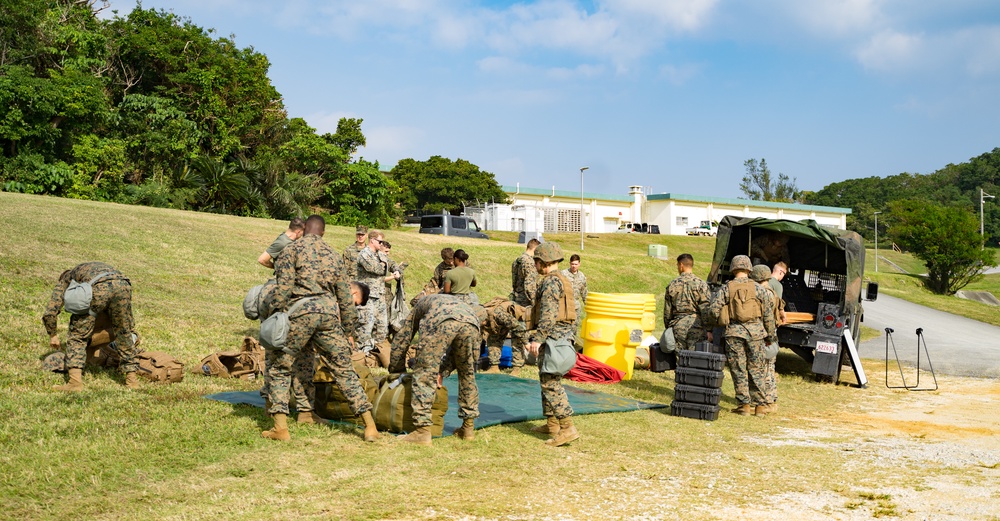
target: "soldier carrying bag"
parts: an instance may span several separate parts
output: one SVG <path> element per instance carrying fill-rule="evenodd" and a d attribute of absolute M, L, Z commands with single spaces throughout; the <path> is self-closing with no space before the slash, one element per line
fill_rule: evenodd
<path fill-rule="evenodd" d="M 547 338 L 541 346 L 544 356 L 542 359 L 542 363 L 539 367 L 539 373 L 563 376 L 575 366 L 577 359 L 577 353 L 571 340 L 567 339 L 563 339 Z"/>

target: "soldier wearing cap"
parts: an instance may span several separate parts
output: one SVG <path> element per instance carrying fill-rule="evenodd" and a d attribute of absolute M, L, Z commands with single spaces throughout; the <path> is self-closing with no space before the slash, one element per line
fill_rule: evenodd
<path fill-rule="evenodd" d="M 344 249 L 343 254 L 344 263 L 346 271 L 347 280 L 355 280 L 357 276 L 357 260 L 359 252 L 363 250 L 367 244 L 367 240 L 368 228 L 363 225 L 356 225 L 356 242 L 349 245 Z"/>
<path fill-rule="evenodd" d="M 537 248 L 541 243 L 538 239 L 532 238 L 527 242 L 525 251 L 511 265 L 512 277 L 512 291 L 508 298 L 520 305 L 526 307 L 533 306 L 538 284 L 538 273 L 534 264 L 534 255 Z M 525 333 L 512 334 L 512 366 L 511 374 L 517 376 L 525 362 L 523 352 L 529 339 Z"/>
<path fill-rule="evenodd" d="M 534 333 L 527 347 L 528 352 L 538 357 L 538 366 L 543 366 L 544 354 L 540 349 L 541 343 L 547 339 L 566 340 L 572 344 L 575 334 L 575 305 L 573 295 L 572 283 L 561 274 L 558 265 L 564 258 L 559 244 L 548 242 L 534 249 L 533 259 L 539 279 L 537 289 L 533 299 L 532 322 Z M 531 431 L 551 435 L 546 444 L 553 446 L 560 446 L 575 440 L 580 436 L 572 421 L 573 411 L 561 382 L 562 375 L 539 373 L 543 413 L 546 417 L 546 424 L 533 428 Z"/>
<path fill-rule="evenodd" d="M 737 255 L 731 260 L 730 269 L 735 278 L 722 287 L 711 301 L 710 313 L 721 325 L 725 324 L 725 347 L 738 405 L 732 412 L 742 415 L 754 415 L 762 416 L 768 414 L 767 399 L 766 362 L 764 354 L 765 343 L 777 342 L 772 301 L 769 292 L 748 277 L 753 267 L 747 255 Z"/>
<path fill-rule="evenodd" d="M 357 279 L 367 284 L 370 289 L 369 299 L 367 307 L 372 316 L 373 324 L 371 339 L 372 343 L 380 349 L 387 343 L 388 329 L 388 310 L 385 298 L 385 283 L 401 278 L 401 272 L 391 264 L 386 252 L 384 234 L 378 230 L 369 230 L 368 235 L 368 245 L 358 253 L 357 262 Z"/>

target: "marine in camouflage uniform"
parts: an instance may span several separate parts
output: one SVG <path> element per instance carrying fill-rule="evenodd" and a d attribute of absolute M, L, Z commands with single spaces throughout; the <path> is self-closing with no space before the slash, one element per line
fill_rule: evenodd
<path fill-rule="evenodd" d="M 91 314 L 71 315 L 65 349 L 67 370 L 76 369 L 82 371 L 86 361 L 86 349 L 94 330 L 96 315 L 105 311 L 109 317 L 123 371 L 127 376 L 126 383 L 131 387 L 135 386 L 135 373 L 139 367 L 134 358 L 138 351 L 133 340 L 134 322 L 131 305 L 131 282 L 121 273 L 110 265 L 100 262 L 86 262 L 62 273 L 54 289 L 42 318 L 51 346 L 59 348 L 57 324 L 64 302 L 64 294 L 71 281 L 88 282 L 98 275 L 109 274 L 92 284 Z M 67 390 L 80 390 L 76 388 Z"/>
<path fill-rule="evenodd" d="M 356 311 L 349 284 L 345 278 L 342 258 L 323 241 L 321 235 L 325 226 L 321 217 L 312 215 L 307 221 L 305 235 L 287 247 L 275 262 L 275 269 L 278 287 L 274 295 L 272 307 L 277 310 L 287 310 L 300 299 L 310 298 L 290 316 L 290 325 L 285 348 L 273 354 L 268 370 L 270 374 L 270 413 L 276 416 L 276 429 L 279 429 L 277 415 L 288 415 L 292 371 L 314 371 L 315 360 L 306 347 L 310 343 L 328 362 L 335 382 L 355 414 L 360 416 L 373 408 L 352 365 L 349 335 L 356 327 Z M 265 437 L 274 437 L 274 431 L 265 431 Z M 306 381 L 312 387 L 312 376 Z M 287 428 L 282 439 L 287 439 Z"/>
<path fill-rule="evenodd" d="M 359 252 L 357 262 L 357 280 L 368 285 L 370 290 L 369 299 L 366 307 L 373 323 L 371 334 L 371 345 L 378 345 L 386 340 L 388 335 L 388 309 L 385 300 L 385 289 L 386 277 L 394 273 L 389 268 L 389 258 L 381 250 L 381 241 L 385 237 L 373 229 L 369 234 L 369 246 Z M 377 249 L 372 249 L 373 242 Z"/>
<path fill-rule="evenodd" d="M 480 319 L 481 332 L 485 337 L 488 353 L 488 358 L 492 372 L 498 372 L 499 365 L 502 352 L 502 346 L 508 335 L 524 335 L 527 330 L 526 320 L 530 317 L 531 308 L 526 308 L 501 297 L 496 297 L 482 306 L 478 306 L 477 313 Z"/>
<path fill-rule="evenodd" d="M 366 241 L 368 230 L 367 226 L 360 225 L 356 227 L 356 238 L 360 238 L 360 243 L 356 241 L 345 248 L 342 254 L 346 280 L 351 281 L 357 280 L 357 261 L 359 253 L 368 247 Z M 374 318 L 368 306 L 360 306 L 356 308 L 357 312 L 358 326 L 355 332 L 355 350 L 361 350 L 365 347 L 372 345 L 371 334 L 374 324 Z"/>
<path fill-rule="evenodd" d="M 764 355 L 764 344 L 776 340 L 774 314 L 769 312 L 774 308 L 769 292 L 750 279 L 748 275 L 752 268 L 749 257 L 742 254 L 733 258 L 730 269 L 736 276 L 733 282 L 725 284 L 711 301 L 710 312 L 713 317 L 719 317 L 724 307 L 730 306 L 730 284 L 748 285 L 753 292 L 760 306 L 761 317 L 747 322 L 739 322 L 730 312 L 730 320 L 724 332 L 727 358 L 734 384 L 736 399 L 739 405 L 734 411 L 740 414 L 766 414 L 767 366 Z"/>
<path fill-rule="evenodd" d="M 776 280 L 771 277 L 771 271 L 769 267 L 761 264 L 753 266 L 750 277 L 752 279 L 768 291 L 771 297 L 773 308 L 771 312 L 774 316 L 776 326 L 782 324 L 780 308 L 781 298 L 774 291 L 769 282 Z M 776 402 L 778 397 L 777 388 L 776 365 L 776 357 L 774 358 L 766 358 L 766 377 L 767 387 L 765 391 L 766 404 L 771 411 L 776 410 Z"/>
<path fill-rule="evenodd" d="M 537 351 L 539 368 L 543 365 L 545 357 L 544 350 L 538 345 L 549 339 L 572 341 L 575 335 L 574 326 L 575 317 L 567 316 L 572 308 L 572 294 L 567 294 L 567 290 L 572 291 L 570 284 L 559 272 L 557 263 L 563 259 L 561 247 L 554 243 L 546 243 L 539 246 L 535 251 L 533 259 L 540 279 L 534 300 L 535 306 L 532 310 L 532 322 L 534 331 L 529 349 L 533 352 Z M 554 436 L 547 443 L 554 446 L 559 446 L 577 439 L 579 435 L 572 423 L 571 417 L 574 412 L 561 382 L 562 375 L 539 372 L 543 413 L 548 421 L 544 429 L 536 428 L 534 432 L 544 432 Z"/>
<path fill-rule="evenodd" d="M 511 267 L 512 277 L 512 291 L 508 299 L 522 306 L 531 307 L 536 297 L 538 281 L 538 273 L 534 266 L 534 252 L 541 242 L 533 238 L 528 241 L 526 251 L 513 262 Z M 514 372 L 518 372 L 524 364 L 524 348 L 528 342 L 528 337 L 526 333 L 512 334 L 512 364 Z"/>
<path fill-rule="evenodd" d="M 673 328 L 677 350 L 690 350 L 695 348 L 695 344 L 709 337 L 704 325 L 709 323 L 708 316 L 711 293 L 706 282 L 692 273 L 693 257 L 689 254 L 681 254 L 677 259 L 678 276 L 669 283 L 665 291 L 663 317 L 664 328 Z"/>
<path fill-rule="evenodd" d="M 410 347 L 415 333 L 419 335 L 415 348 L 416 362 L 413 372 L 412 398 L 413 424 L 418 428 L 432 426 L 432 406 L 436 395 L 437 377 L 445 369 L 455 368 L 458 373 L 459 387 L 458 402 L 459 408 L 458 415 L 462 420 L 478 418 L 479 394 L 475 379 L 475 362 L 481 340 L 479 319 L 472 308 L 452 295 L 444 294 L 422 296 L 412 309 L 402 328 L 393 340 L 389 370 L 390 374 L 404 372 L 406 354 Z"/>
<path fill-rule="evenodd" d="M 573 287 L 576 313 L 576 320 L 574 324 L 574 328 L 576 332 L 576 339 L 575 344 L 582 345 L 582 337 L 581 325 L 583 322 L 583 313 L 588 294 L 587 283 L 587 279 L 584 273 L 578 269 L 580 260 L 579 255 L 573 254 L 570 261 L 571 267 L 563 270 L 561 272 L 571 283 Z M 572 269 L 574 261 L 578 270 L 574 273 Z"/>
<path fill-rule="evenodd" d="M 315 350 L 310 342 L 303 349 L 300 354 L 301 361 L 297 361 L 293 368 L 291 383 L 291 392 L 295 399 L 295 410 L 304 412 L 312 411 L 315 400 L 315 388 L 312 384 L 315 370 L 303 361 L 315 359 Z M 258 298 L 259 306 L 259 319 L 262 321 L 268 318 L 273 312 L 273 297 L 278 286 L 274 278 L 265 283 Z M 266 401 L 270 401 L 270 372 L 266 369 L 272 366 L 280 353 L 280 351 L 265 350 L 264 356 L 265 368 L 263 372 L 263 383 L 259 393 Z M 280 257 L 280 252 L 274 258 Z"/>

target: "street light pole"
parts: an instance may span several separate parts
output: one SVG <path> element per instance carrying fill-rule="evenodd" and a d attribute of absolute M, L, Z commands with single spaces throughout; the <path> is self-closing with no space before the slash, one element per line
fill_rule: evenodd
<path fill-rule="evenodd" d="M 875 224 L 875 272 L 878 273 L 878 226 L 877 215 L 883 212 L 879 211 L 874 212 Z"/>
<path fill-rule="evenodd" d="M 996 197 L 985 193 L 981 187 L 980 191 L 981 192 L 980 201 L 980 214 L 981 222 L 980 231 L 982 244 L 980 249 L 984 249 L 985 245 L 984 228 L 984 213 L 983 211 L 984 199 L 988 198 L 992 199 Z"/>
<path fill-rule="evenodd" d="M 584 249 L 584 221 L 585 223 L 584 214 L 583 178 L 583 172 L 590 168 L 586 166 L 580 168 L 580 217 L 579 221 L 580 229 L 580 251 L 582 252 Z"/>

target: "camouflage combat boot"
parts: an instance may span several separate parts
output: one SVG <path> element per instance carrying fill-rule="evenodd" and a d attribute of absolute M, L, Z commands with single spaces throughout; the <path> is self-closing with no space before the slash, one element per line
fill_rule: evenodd
<path fill-rule="evenodd" d="M 82 377 L 82 368 L 70 368 L 68 371 L 68 381 L 63 385 L 53 386 L 53 389 L 61 391 L 74 392 L 78 392 L 83 390 Z"/>
<path fill-rule="evenodd" d="M 140 387 L 139 384 L 136 371 L 126 373 L 125 386 L 129 389 L 137 389 Z"/>
<path fill-rule="evenodd" d="M 732 412 L 737 414 L 746 416 L 754 414 L 754 407 L 749 404 L 743 404 L 738 407 L 732 410 Z"/>
<path fill-rule="evenodd" d="M 402 437 L 401 441 L 424 446 L 431 446 L 432 442 L 431 441 L 432 437 L 429 426 L 418 426 L 416 430 Z"/>
<path fill-rule="evenodd" d="M 573 424 L 571 417 L 567 417 L 558 420 L 559 426 L 559 432 L 553 437 L 545 442 L 548 445 L 555 447 L 561 446 L 577 439 L 581 436 Z"/>
<path fill-rule="evenodd" d="M 329 421 L 321 417 L 313 411 L 303 411 L 298 413 L 296 419 L 297 423 L 302 424 L 314 425 L 317 424 L 329 424 Z"/>
<path fill-rule="evenodd" d="M 532 428 L 531 432 L 542 434 L 546 434 L 552 437 L 558 434 L 560 427 L 559 420 L 553 416 L 546 416 L 546 423 Z"/>
<path fill-rule="evenodd" d="M 287 415 L 282 413 L 276 413 L 273 415 L 274 421 L 274 426 L 272 429 L 262 432 L 262 437 L 275 440 L 284 441 L 290 441 L 290 436 L 287 425 Z"/>
<path fill-rule="evenodd" d="M 361 415 L 365 426 L 363 436 L 365 442 L 375 442 L 380 436 L 378 432 L 376 424 L 371 412 L 370 410 L 365 412 Z"/>
<path fill-rule="evenodd" d="M 463 421 L 463 425 L 454 431 L 453 435 L 463 440 L 469 441 L 474 439 L 475 435 L 474 428 L 474 418 L 465 418 Z"/>

